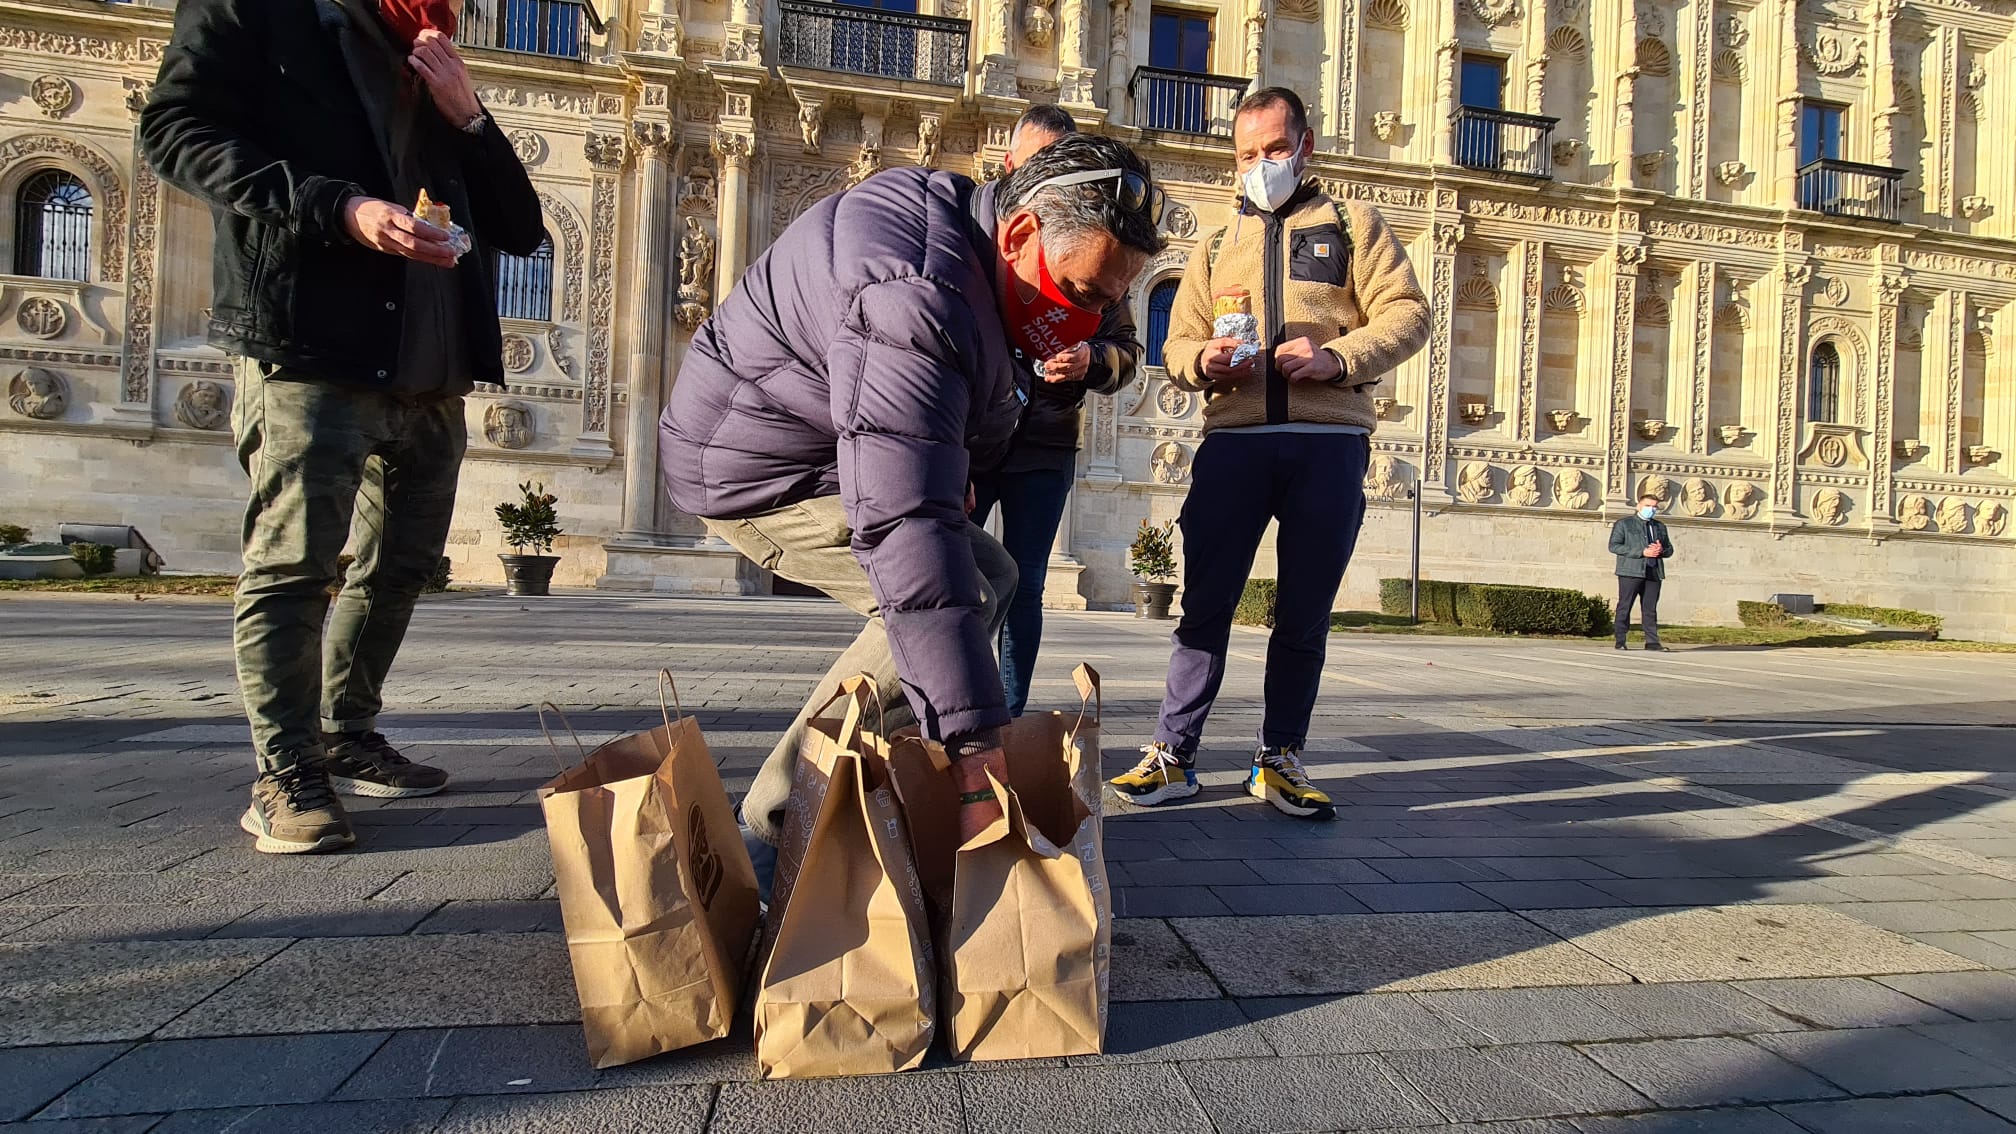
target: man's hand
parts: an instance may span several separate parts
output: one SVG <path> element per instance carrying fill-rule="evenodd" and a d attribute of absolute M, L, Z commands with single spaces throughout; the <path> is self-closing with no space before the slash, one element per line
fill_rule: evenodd
<path fill-rule="evenodd" d="M 994 788 L 987 775 L 991 771 L 995 780 L 1005 784 L 1007 780 L 1005 751 L 998 747 L 952 760 L 950 774 L 955 790 L 962 795 L 975 792 L 990 792 Z M 1000 818 L 1003 813 L 1002 803 L 998 798 L 972 803 L 961 803 L 958 813 L 959 842 L 962 846 Z"/>
<path fill-rule="evenodd" d="M 970 481 L 964 503 L 965 511 L 970 517 L 977 507 L 977 493 L 974 483 Z"/>
<path fill-rule="evenodd" d="M 1277 367 L 1284 376 L 1292 381 L 1327 382 L 1339 376 L 1341 369 L 1335 356 L 1307 336 L 1283 343 L 1276 348 L 1275 355 Z"/>
<path fill-rule="evenodd" d="M 1655 541 L 1647 546 L 1644 552 L 1645 557 L 1650 558 L 1660 558 L 1663 554 L 1663 543 Z"/>
<path fill-rule="evenodd" d="M 387 201 L 363 196 L 354 196 L 344 203 L 343 210 L 345 227 L 353 240 L 367 248 L 437 267 L 454 268 L 458 260 L 448 232 L 414 216 L 407 208 Z"/>
<path fill-rule="evenodd" d="M 1214 382 L 1235 381 L 1248 376 L 1252 373 L 1257 354 L 1236 366 L 1231 364 L 1231 353 L 1244 342 L 1235 337 L 1220 337 L 1207 342 L 1201 356 L 1201 367 L 1205 376 Z"/>
<path fill-rule="evenodd" d="M 1044 382 L 1052 384 L 1058 384 L 1083 380 L 1088 372 L 1091 358 L 1091 350 L 1088 344 L 1080 343 L 1073 347 L 1045 360 L 1043 364 Z"/>
<path fill-rule="evenodd" d="M 408 62 L 426 85 L 440 114 L 450 124 L 459 128 L 481 113 L 482 109 L 466 69 L 449 38 L 436 29 L 428 28 L 419 33 Z"/>

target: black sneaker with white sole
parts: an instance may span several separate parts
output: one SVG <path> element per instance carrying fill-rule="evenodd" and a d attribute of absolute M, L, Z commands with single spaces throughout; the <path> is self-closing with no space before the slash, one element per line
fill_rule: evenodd
<path fill-rule="evenodd" d="M 323 733 L 326 755 L 323 763 L 334 791 L 350 795 L 383 798 L 406 798 L 433 795 L 447 786 L 449 776 L 444 770 L 409 761 L 377 731 L 358 733 Z"/>

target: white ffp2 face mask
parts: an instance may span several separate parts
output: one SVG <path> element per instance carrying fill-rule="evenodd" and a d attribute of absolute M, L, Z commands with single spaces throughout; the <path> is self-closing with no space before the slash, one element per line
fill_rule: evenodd
<path fill-rule="evenodd" d="M 1242 176 L 1242 187 L 1245 197 L 1254 207 L 1270 213 L 1276 211 L 1292 197 L 1301 179 L 1300 154 L 1290 159 L 1261 159 Z"/>

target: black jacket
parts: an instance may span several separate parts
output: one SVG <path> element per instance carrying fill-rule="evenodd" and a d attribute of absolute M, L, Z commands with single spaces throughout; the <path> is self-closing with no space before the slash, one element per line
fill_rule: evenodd
<path fill-rule="evenodd" d="M 1088 393 L 1111 395 L 1135 379 L 1143 353 L 1129 303 L 1122 301 L 1105 312 L 1095 336 L 1088 341 L 1093 356 L 1083 381 L 1055 384 L 1037 380 L 1032 383 L 1029 401 L 1000 470 L 1010 472 L 1045 466 L 1068 467 L 1079 445 L 1081 406 Z M 998 181 L 981 185 L 978 208 L 992 218 Z"/>
<path fill-rule="evenodd" d="M 164 180 L 210 204 L 216 224 L 210 342 L 227 350 L 343 383 L 382 388 L 395 382 L 403 328 L 406 260 L 353 243 L 342 222 L 342 205 L 355 194 L 391 199 L 394 190 L 369 118 L 347 70 L 337 30 L 348 17 L 332 0 L 181 0 L 151 100 L 140 118 L 139 138 L 144 156 Z M 458 264 L 473 379 L 494 384 L 503 381 L 495 292 L 497 251 L 529 256 L 546 239 L 538 199 L 522 164 L 494 120 L 473 136 L 444 121 L 429 105 L 418 116 L 424 144 L 455 156 L 463 175 L 428 189 L 473 236 L 477 250 Z"/>

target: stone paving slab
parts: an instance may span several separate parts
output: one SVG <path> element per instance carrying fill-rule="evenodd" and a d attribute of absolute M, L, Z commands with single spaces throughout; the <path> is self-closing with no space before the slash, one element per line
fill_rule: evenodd
<path fill-rule="evenodd" d="M 709 1134 L 776 1134 L 787 1131 L 904 1131 L 919 1134 L 962 1134 L 965 1128 L 960 1079 L 946 1074 L 843 1080 L 788 1081 L 727 1084 L 720 1089 L 708 1128 Z"/>
<path fill-rule="evenodd" d="M 1407 913 L 1318 917 L 1182 918 L 1171 923 L 1223 986 L 1234 996 L 1259 996 L 1613 983 L 1628 983 L 1630 976 L 1517 915 L 1505 913 Z M 1265 955 L 1273 963 L 1255 966 L 1251 958 Z"/>
<path fill-rule="evenodd" d="M 430 1134 L 453 1104 L 445 1100 L 404 1100 L 396 1102 L 328 1103 L 185 1111 L 170 1115 L 149 1130 L 148 1134 L 349 1134 Z"/>
<path fill-rule="evenodd" d="M 1587 1055 L 1660 1106 L 1697 1107 L 1838 1097 L 1847 1093 L 1762 1047 L 1734 1038 L 1698 1038 L 1592 1045 L 1582 1049 Z"/>
<path fill-rule="evenodd" d="M 957 1076 L 969 1134 L 1024 1134 L 1036 1130 L 1065 1134 L 1213 1134 L 1212 1122 L 1177 1069 L 1167 1065 L 1129 1065 L 1010 1071 L 977 1071 Z"/>
<path fill-rule="evenodd" d="M 1956 1096 L 1941 1095 L 1921 1098 L 1867 1099 L 1794 1105 L 1781 1108 L 1781 1112 L 1815 1134 L 1895 1134 L 1900 1131 L 1935 1131 L 1939 1134 L 2008 1134 L 2016 1127 Z"/>
<path fill-rule="evenodd" d="M 1753 1042 L 1824 1077 L 1848 1092 L 1869 1094 L 1920 1092 L 2016 1084 L 2016 1073 L 1974 1057 L 1915 1030 L 1895 1027 L 1839 1031 L 1794 1033 L 1754 1036 Z"/>
<path fill-rule="evenodd" d="M 1219 1134 L 1291 1134 L 1357 1128 L 1377 1124 L 1426 1124 L 1444 1116 L 1377 1055 L 1336 1055 L 1193 1063 L 1182 1070 Z"/>
<path fill-rule="evenodd" d="M 290 943 L 271 939 L 225 942 L 76 943 L 0 945 L 0 1047 L 101 1042 L 144 1038 L 285 948 Z"/>
<path fill-rule="evenodd" d="M 1642 1095 L 1573 1048 L 1561 1045 L 1524 1046 L 1387 1053 L 1383 1057 L 1448 1118 L 1463 1121 L 1544 1117 L 1645 1109 L 1649 1105 Z"/>
<path fill-rule="evenodd" d="M 21 1049 L 0 1049 L 0 1123 L 26 1117 L 127 1050 L 124 1044 L 89 1044 Z"/>
<path fill-rule="evenodd" d="M 563 940 L 555 934 L 304 939 L 163 1028 L 160 1035 L 171 1038 L 407 1028 L 427 1026 L 574 1022 L 580 1015 Z"/>
<path fill-rule="evenodd" d="M 239 1037 L 147 1043 L 126 1052 L 48 1105 L 43 1116 L 65 1118 L 321 1101 L 386 1041 L 383 1033 L 348 1033 L 321 1036 Z"/>
<path fill-rule="evenodd" d="M 437 1126 L 433 1134 L 524 1134 L 530 1130 L 544 1134 L 610 1134 L 616 1132 L 643 1134 L 700 1134 L 705 1129 L 716 1089 L 712 1086 L 638 1088 L 539 1095 L 473 1097 L 459 1100 Z"/>
<path fill-rule="evenodd" d="M 1976 969 L 1980 964 L 1818 907 L 1788 905 L 1768 908 L 1704 908 L 1649 915 L 1619 910 L 1556 910 L 1531 912 L 1527 916 L 1639 979 L 1653 982 L 1862 975 Z"/>

